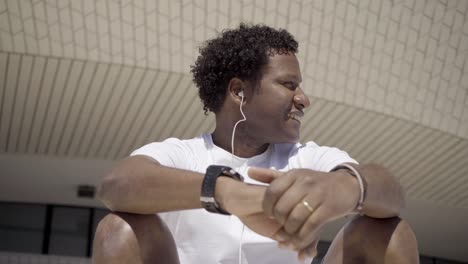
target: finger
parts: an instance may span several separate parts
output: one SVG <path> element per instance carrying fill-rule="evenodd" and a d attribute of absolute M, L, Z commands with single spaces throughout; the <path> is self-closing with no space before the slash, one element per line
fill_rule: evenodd
<path fill-rule="evenodd" d="M 307 247 L 312 241 L 317 240 L 320 233 L 323 227 L 324 223 L 323 218 L 321 215 L 321 208 L 319 205 L 314 212 L 314 213 L 309 216 L 300 229 L 291 239 L 289 242 L 293 244 L 297 249 L 303 249 Z"/>
<path fill-rule="evenodd" d="M 318 252 L 317 251 L 318 240 L 319 239 L 315 240 L 305 248 L 299 251 L 298 253 L 298 257 L 300 261 L 304 262 L 307 258 L 311 258 L 316 257 Z"/>
<path fill-rule="evenodd" d="M 291 240 L 291 235 L 286 232 L 283 228 L 281 228 L 274 234 L 273 239 L 279 242 L 289 242 L 287 241 Z"/>
<path fill-rule="evenodd" d="M 292 250 L 294 251 L 296 250 L 293 244 L 289 242 L 279 242 L 278 245 L 279 248 Z"/>
<path fill-rule="evenodd" d="M 283 223 L 285 231 L 290 234 L 296 234 L 304 224 L 309 217 L 314 213 L 316 207 L 318 207 L 311 202 L 306 200 L 306 197 L 296 202 L 295 206 L 288 216 L 284 223 Z M 278 204 L 281 202 L 278 202 L 277 206 L 278 208 Z"/>
<path fill-rule="evenodd" d="M 279 171 L 270 169 L 254 167 L 252 167 L 248 170 L 248 174 L 251 178 L 264 183 L 270 183 L 274 180 L 279 177 L 284 173 Z"/>
<path fill-rule="evenodd" d="M 275 217 L 275 211 L 276 204 L 281 197 L 290 187 L 294 183 L 295 179 L 294 179 L 293 175 L 289 174 L 290 173 L 285 173 L 280 177 L 273 181 L 266 189 L 264 198 L 263 202 L 263 206 L 264 212 L 268 217 Z"/>
<path fill-rule="evenodd" d="M 292 185 L 288 187 L 286 191 L 284 191 L 277 201 L 273 209 L 273 216 L 280 224 L 285 225 L 287 221 L 291 221 L 290 226 L 302 226 L 304 222 L 307 218 L 309 214 L 298 214 L 297 212 L 291 215 L 294 211 L 294 210 L 298 205 L 302 205 L 302 200 L 304 196 L 301 190 L 301 186 L 296 180 Z M 288 228 L 286 231 L 291 234 L 294 234 Z"/>

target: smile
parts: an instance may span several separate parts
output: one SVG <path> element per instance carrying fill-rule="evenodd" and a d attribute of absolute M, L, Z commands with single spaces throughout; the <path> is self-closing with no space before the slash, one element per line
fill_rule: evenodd
<path fill-rule="evenodd" d="M 297 121 L 300 123 L 301 123 L 301 120 L 300 120 L 302 117 L 295 114 L 289 114 L 289 118 Z"/>

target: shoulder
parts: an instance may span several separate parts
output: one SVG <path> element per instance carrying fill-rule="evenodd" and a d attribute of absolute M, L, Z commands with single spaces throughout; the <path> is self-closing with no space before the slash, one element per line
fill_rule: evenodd
<path fill-rule="evenodd" d="M 348 155 L 348 153 L 335 147 L 321 146 L 312 141 L 304 143 L 288 144 L 281 144 L 279 148 L 283 155 L 288 155 L 289 167 L 290 169 L 295 168 L 307 168 L 319 171 L 329 171 L 337 165 L 345 162 L 358 163 Z"/>
<path fill-rule="evenodd" d="M 148 156 L 167 166 L 188 169 L 190 169 L 188 165 L 188 161 L 193 159 L 201 154 L 206 148 L 205 140 L 204 139 L 205 135 L 204 135 L 190 139 L 168 138 L 160 142 L 153 142 L 145 145 L 137 149 L 130 154 L 131 156 L 138 155 L 143 155 Z"/>
<path fill-rule="evenodd" d="M 155 142 L 149 143 L 137 149 L 130 154 L 133 155 L 141 155 L 145 152 L 160 151 L 178 151 L 176 150 L 188 151 L 191 149 L 202 148 L 205 146 L 204 139 L 205 135 L 204 134 L 200 136 L 190 139 L 168 138 L 160 142 Z"/>

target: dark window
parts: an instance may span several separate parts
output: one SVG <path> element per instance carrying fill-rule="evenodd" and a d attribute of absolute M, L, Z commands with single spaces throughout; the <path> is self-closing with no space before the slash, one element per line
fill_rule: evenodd
<path fill-rule="evenodd" d="M 0 210 L 1 214 L 0 221 L 0 251 L 10 251 L 34 253 L 41 253 L 44 234 L 46 209 L 45 205 L 7 203 L 0 202 Z"/>
<path fill-rule="evenodd" d="M 57 206 L 53 208 L 51 225 L 51 229 L 48 253 L 57 255 L 80 256 L 86 256 L 87 254 L 89 221 L 90 209 L 84 208 L 65 207 Z"/>

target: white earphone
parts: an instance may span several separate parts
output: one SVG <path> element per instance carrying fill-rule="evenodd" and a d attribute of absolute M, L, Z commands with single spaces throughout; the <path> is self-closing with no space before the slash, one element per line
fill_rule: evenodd
<path fill-rule="evenodd" d="M 239 109 L 241 113 L 243 118 L 237 121 L 234 126 L 233 128 L 231 140 L 231 145 L 232 157 L 233 159 L 234 153 L 234 142 L 235 132 L 238 124 L 247 120 L 245 115 L 242 109 L 243 104 L 244 100 L 244 94 L 242 89 L 241 91 L 237 93 L 240 97 L 241 95 L 241 102 L 239 106 Z"/>

